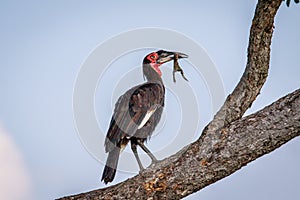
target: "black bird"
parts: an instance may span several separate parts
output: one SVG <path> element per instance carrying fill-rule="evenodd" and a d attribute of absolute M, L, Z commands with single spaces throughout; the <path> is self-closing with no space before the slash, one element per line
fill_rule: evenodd
<path fill-rule="evenodd" d="M 132 150 L 140 168 L 142 171 L 144 169 L 137 152 L 137 146 L 140 146 L 149 156 L 152 160 L 152 164 L 158 161 L 155 157 L 144 144 L 145 141 L 150 138 L 156 126 L 160 120 L 164 105 L 165 89 L 161 76 L 163 75 L 159 68 L 162 64 L 175 59 L 175 54 L 179 58 L 187 58 L 188 56 L 182 53 L 161 50 L 148 54 L 143 61 L 143 74 L 147 81 L 147 82 L 132 88 L 120 96 L 116 104 L 106 137 L 105 142 L 105 151 L 109 153 L 108 156 L 101 180 L 106 184 L 114 180 L 120 153 L 125 147 L 130 140 Z"/>

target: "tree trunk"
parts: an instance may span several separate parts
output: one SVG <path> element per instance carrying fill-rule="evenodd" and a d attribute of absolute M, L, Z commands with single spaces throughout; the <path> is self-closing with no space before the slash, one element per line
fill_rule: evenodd
<path fill-rule="evenodd" d="M 282 0 L 259 0 L 255 12 L 250 32 L 248 51 L 248 58 L 245 71 L 239 82 L 234 90 L 227 98 L 224 104 L 215 116 L 213 120 L 206 126 L 198 140 L 191 144 L 185 147 L 177 153 L 150 167 L 136 176 L 116 185 L 77 195 L 61 198 L 64 199 L 180 199 L 201 189 L 233 173 L 253 160 L 274 150 L 300 134 L 300 89 L 284 97 L 267 107 L 249 116 L 242 118 L 243 115 L 257 97 L 267 77 L 268 73 L 270 58 L 270 48 L 274 25 L 274 19 Z"/>
<path fill-rule="evenodd" d="M 78 195 L 62 198 L 63 199 L 179 199 L 189 195 L 233 173 L 253 160 L 274 150 L 295 137 L 300 135 L 300 88 L 294 92 L 280 99 L 274 103 L 258 112 L 238 120 L 216 131 L 214 141 L 206 140 L 201 141 L 199 140 L 189 145 L 176 154 L 147 169 L 140 174 L 121 183 L 107 188 L 101 189 Z"/>

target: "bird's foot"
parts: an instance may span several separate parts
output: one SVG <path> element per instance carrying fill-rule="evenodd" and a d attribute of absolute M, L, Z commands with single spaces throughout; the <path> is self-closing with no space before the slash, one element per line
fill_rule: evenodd
<path fill-rule="evenodd" d="M 139 173 L 143 173 L 145 170 L 145 168 L 140 168 Z"/>
<path fill-rule="evenodd" d="M 160 160 L 154 159 L 153 159 L 150 165 L 150 167 L 151 167 L 157 164 Z"/>

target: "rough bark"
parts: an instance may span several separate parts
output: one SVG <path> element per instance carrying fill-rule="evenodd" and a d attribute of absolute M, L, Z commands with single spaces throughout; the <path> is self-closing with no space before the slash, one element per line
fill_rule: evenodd
<path fill-rule="evenodd" d="M 248 108 L 249 108 L 258 95 L 267 77 L 268 73 L 270 58 L 270 48 L 274 24 L 273 26 L 275 16 L 282 0 L 259 0 L 255 12 L 250 32 L 248 51 L 248 58 L 245 71 L 240 81 L 234 90 L 227 98 L 224 104 L 215 116 L 213 120 L 206 126 L 198 140 L 182 149 L 178 153 L 167 158 L 155 165 L 148 168 L 140 174 L 121 183 L 107 188 L 101 189 L 78 195 L 66 197 L 61 199 L 180 199 L 209 185 L 233 173 L 248 163 L 265 154 L 269 153 L 300 134 L 300 89 L 280 99 L 271 105 L 254 114 L 240 119 Z"/>
<path fill-rule="evenodd" d="M 274 150 L 295 137 L 300 135 L 300 88 L 294 92 L 280 99 L 274 103 L 258 112 L 238 120 L 216 131 L 217 139 L 212 147 L 210 142 L 201 143 L 197 141 L 188 146 L 176 154 L 147 169 L 138 175 L 114 186 L 64 198 L 61 199 L 180 199 L 209 185 L 233 173 L 253 160 Z M 213 152 L 208 158 L 206 155 L 207 151 Z M 200 156 L 205 154 L 205 157 Z"/>
<path fill-rule="evenodd" d="M 268 73 L 270 58 L 270 48 L 274 25 L 274 19 L 281 3 L 281 0 L 259 0 L 256 8 L 250 31 L 247 59 L 246 68 L 239 82 L 231 94 L 227 98 L 225 102 L 214 118 L 213 121 L 209 124 L 208 129 L 213 132 L 223 126 L 228 124 L 237 119 L 241 118 L 246 111 L 248 109 L 259 94 L 262 87 L 266 80 Z"/>

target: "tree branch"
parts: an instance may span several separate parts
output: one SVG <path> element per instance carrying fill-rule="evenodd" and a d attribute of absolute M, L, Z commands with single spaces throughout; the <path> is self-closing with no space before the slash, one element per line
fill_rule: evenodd
<path fill-rule="evenodd" d="M 245 71 L 234 90 L 227 98 L 224 104 L 215 116 L 212 122 L 208 126 L 209 131 L 213 132 L 222 127 L 238 119 L 240 119 L 259 94 L 262 87 L 266 80 L 268 73 L 270 58 L 270 50 L 272 35 L 273 35 L 274 19 L 277 12 L 282 1 L 280 0 L 260 0 L 257 4 L 250 32 L 248 50 L 248 57 Z M 201 135 L 204 137 L 206 133 Z"/>
<path fill-rule="evenodd" d="M 253 160 L 274 150 L 295 137 L 300 135 L 300 88 L 294 92 L 284 97 L 267 107 L 256 113 L 238 120 L 219 130 L 215 133 L 218 137 L 213 146 L 208 142 L 201 143 L 197 141 L 188 146 L 176 154 L 147 169 L 142 173 L 119 184 L 106 188 L 93 191 L 86 193 L 68 197 L 61 199 L 180 199 L 209 185 L 233 173 Z M 213 152 L 210 156 L 201 157 L 202 154 L 206 155 L 207 150 Z"/>
<path fill-rule="evenodd" d="M 195 142 L 187 146 L 174 155 L 147 169 L 138 175 L 126 181 L 110 187 L 93 191 L 87 193 L 66 197 L 61 199 L 167 199 L 180 199 L 209 185 L 233 173 L 248 163 L 263 155 L 272 151 L 300 134 L 300 89 L 280 99 L 276 102 L 260 111 L 247 117 L 241 118 L 245 112 L 251 105 L 258 95 L 267 77 L 268 73 L 270 58 L 270 48 L 273 31 L 273 25 L 275 16 L 282 0 L 259 0 L 255 12 L 250 32 L 248 51 L 248 58 L 245 71 L 240 81 L 232 93 L 227 98 L 224 104 L 205 129 L 199 139 Z"/>

